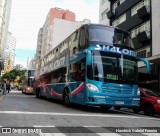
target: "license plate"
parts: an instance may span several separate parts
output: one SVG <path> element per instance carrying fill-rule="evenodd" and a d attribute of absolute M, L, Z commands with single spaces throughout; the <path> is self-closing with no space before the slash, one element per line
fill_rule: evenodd
<path fill-rule="evenodd" d="M 124 101 L 115 101 L 115 104 L 124 104 Z"/>

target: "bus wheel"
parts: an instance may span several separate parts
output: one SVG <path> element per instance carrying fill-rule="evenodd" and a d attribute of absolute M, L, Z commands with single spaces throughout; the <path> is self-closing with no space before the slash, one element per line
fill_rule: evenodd
<path fill-rule="evenodd" d="M 39 91 L 40 90 L 36 89 L 36 98 L 39 98 Z"/>
<path fill-rule="evenodd" d="M 64 105 L 68 107 L 72 106 L 71 105 L 70 100 L 70 95 L 69 91 L 65 89 L 64 96 L 63 97 Z"/>
<path fill-rule="evenodd" d="M 103 106 L 105 105 L 101 106 L 100 107 L 102 111 L 106 111 L 110 109 L 112 106 Z"/>
<path fill-rule="evenodd" d="M 38 91 L 38 98 L 42 99 L 40 98 L 42 98 L 40 88 Z"/>

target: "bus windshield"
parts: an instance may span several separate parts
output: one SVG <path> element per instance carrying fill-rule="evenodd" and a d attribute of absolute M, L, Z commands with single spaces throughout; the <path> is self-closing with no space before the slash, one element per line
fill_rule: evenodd
<path fill-rule="evenodd" d="M 136 59 L 133 58 L 133 57 L 121 55 L 119 54 L 111 53 L 100 51 L 93 51 L 93 80 L 95 80 L 105 82 L 123 83 L 136 83 L 137 81 L 138 72 L 137 71 L 137 66 Z"/>
<path fill-rule="evenodd" d="M 28 77 L 34 77 L 35 70 L 28 70 Z"/>
<path fill-rule="evenodd" d="M 117 45 L 121 46 L 130 47 L 134 49 L 134 46 L 130 37 L 129 33 L 126 32 L 122 30 L 108 27 L 97 27 L 99 28 L 95 27 L 97 28 L 90 28 L 89 31 L 89 39 L 90 43 L 96 43 L 94 42 L 98 43 L 97 42 L 101 44 L 113 45 Z"/>
<path fill-rule="evenodd" d="M 27 85 L 31 87 L 33 87 L 34 83 L 34 78 L 28 78 L 28 84 Z"/>

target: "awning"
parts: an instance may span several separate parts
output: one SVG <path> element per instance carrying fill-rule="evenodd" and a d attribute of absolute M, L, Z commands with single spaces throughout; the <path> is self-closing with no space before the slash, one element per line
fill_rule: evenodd
<path fill-rule="evenodd" d="M 144 73 L 139 72 L 138 79 L 138 81 L 142 82 L 140 81 L 145 81 L 158 80 L 158 75 L 155 75 Z"/>
<path fill-rule="evenodd" d="M 147 58 L 148 59 L 150 63 L 160 64 L 160 54 L 158 55 L 157 55 Z"/>

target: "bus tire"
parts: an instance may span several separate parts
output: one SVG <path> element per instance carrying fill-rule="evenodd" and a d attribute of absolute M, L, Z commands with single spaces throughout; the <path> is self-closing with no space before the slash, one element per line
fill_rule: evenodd
<path fill-rule="evenodd" d="M 36 91 L 35 89 L 36 93 L 36 98 L 39 98 L 39 91 L 36 87 Z"/>
<path fill-rule="evenodd" d="M 65 106 L 70 107 L 71 106 L 70 97 L 70 93 L 68 89 L 65 89 L 63 95 L 63 101 Z"/>
<path fill-rule="evenodd" d="M 40 98 L 42 98 L 40 90 L 40 89 L 39 87 L 36 91 L 36 98 L 42 99 Z"/>

